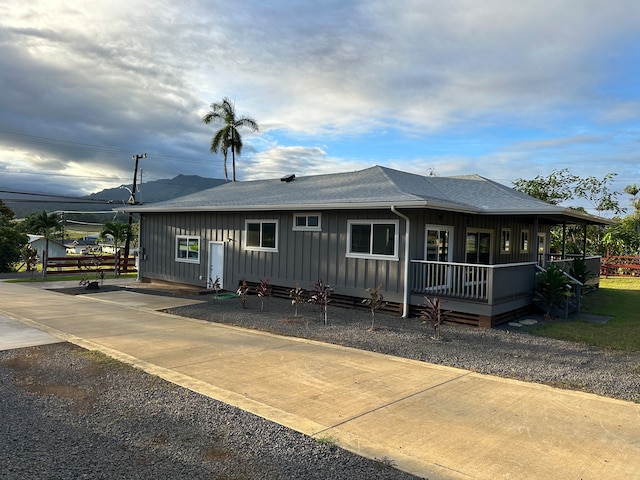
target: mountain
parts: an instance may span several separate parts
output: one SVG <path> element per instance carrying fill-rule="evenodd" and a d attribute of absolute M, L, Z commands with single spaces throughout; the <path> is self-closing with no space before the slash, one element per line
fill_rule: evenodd
<path fill-rule="evenodd" d="M 62 211 L 87 212 L 87 215 L 74 214 L 74 219 L 89 221 L 104 221 L 104 215 L 94 214 L 90 212 L 108 211 L 128 201 L 130 197 L 130 185 L 123 185 L 119 187 L 107 189 L 86 196 L 74 198 L 70 197 L 39 197 L 37 201 L 27 195 L 12 195 L 13 200 L 4 200 L 5 204 L 14 212 L 17 218 L 23 218 L 31 213 Z M 140 203 L 154 203 L 175 198 L 218 186 L 225 183 L 225 180 L 202 177 L 195 175 L 179 175 L 171 179 L 164 179 L 142 183 L 136 195 L 136 201 Z"/>
<path fill-rule="evenodd" d="M 153 181 L 144 183 L 140 186 L 136 196 L 137 203 L 153 203 L 168 200 L 200 191 L 218 186 L 225 183 L 226 180 L 201 177 L 196 175 L 179 175 L 171 179 L 166 179 Z M 124 185 L 117 188 L 106 189 L 85 197 L 90 200 L 111 200 L 115 203 L 127 202 L 130 197 L 130 185 Z"/>

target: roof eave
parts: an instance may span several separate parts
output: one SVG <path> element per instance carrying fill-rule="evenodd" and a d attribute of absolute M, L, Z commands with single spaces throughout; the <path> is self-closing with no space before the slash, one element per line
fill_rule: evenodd
<path fill-rule="evenodd" d="M 582 223 L 606 225 L 612 225 L 618 222 L 613 220 L 581 212 L 576 210 L 563 208 L 564 209 L 550 209 L 528 210 L 504 209 L 484 210 L 480 213 L 487 215 L 515 215 L 519 216 L 528 215 L 533 215 L 542 217 L 555 218 L 563 221 L 574 222 L 579 219 Z"/>
<path fill-rule="evenodd" d="M 164 206 L 160 205 L 134 206 L 124 206 L 113 210 L 118 212 L 135 213 L 167 213 L 190 212 L 230 212 L 253 211 L 291 211 L 314 210 L 337 210 L 360 209 L 387 209 L 392 207 L 401 208 L 427 208 L 439 210 L 455 211 L 462 213 L 478 213 L 479 209 L 464 206 L 424 201 L 411 201 L 361 202 L 316 203 L 304 204 L 285 204 L 271 205 L 267 204 L 255 205 L 240 205 L 222 206 L 218 205 L 208 206 Z"/>

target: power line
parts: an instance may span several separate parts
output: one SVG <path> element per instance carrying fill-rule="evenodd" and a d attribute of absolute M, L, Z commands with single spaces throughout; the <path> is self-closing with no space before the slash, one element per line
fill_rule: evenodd
<path fill-rule="evenodd" d="M 0 193 L 4 193 L 24 195 L 34 196 L 38 196 L 50 198 L 56 198 L 76 200 L 84 200 L 87 202 L 104 203 L 104 200 L 96 200 L 88 198 L 86 199 L 83 197 L 72 196 L 51 194 L 39 193 L 24 192 L 7 190 L 0 190 Z"/>

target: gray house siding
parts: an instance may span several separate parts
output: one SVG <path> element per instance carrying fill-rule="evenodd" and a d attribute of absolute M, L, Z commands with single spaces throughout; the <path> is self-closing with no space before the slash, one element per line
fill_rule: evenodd
<path fill-rule="evenodd" d="M 358 297 L 366 297 L 365 289 L 382 284 L 386 301 L 402 303 L 404 287 L 405 220 L 388 210 L 344 210 L 301 212 L 206 212 L 174 213 L 142 213 L 140 243 L 143 254 L 140 264 L 141 278 L 173 282 L 205 287 L 209 278 L 209 242 L 221 242 L 224 250 L 223 287 L 234 292 L 241 280 L 253 282 L 269 278 L 272 285 L 293 287 L 298 281 L 303 288 L 309 289 L 320 277 L 334 288 L 336 293 Z M 526 262 L 534 260 L 533 225 L 515 217 L 475 216 L 450 212 L 422 209 L 407 209 L 400 212 L 409 217 L 411 223 L 410 260 L 424 259 L 426 225 L 437 225 L 453 227 L 453 261 L 464 263 L 467 229 L 481 229 L 492 233 L 492 264 Z M 348 220 L 386 220 L 397 222 L 398 260 L 347 257 Z M 278 251 L 272 252 L 245 250 L 245 220 L 278 220 Z M 177 235 L 196 236 L 200 238 L 200 254 L 198 263 L 176 261 L 176 239 Z M 321 218 L 321 231 L 293 231 L 294 213 L 319 213 Z M 502 228 L 510 228 L 512 248 L 509 254 L 500 253 L 500 233 Z M 528 229 L 530 237 L 530 251 L 526 254 L 520 253 L 519 244 L 520 231 Z"/>
<path fill-rule="evenodd" d="M 308 288 L 320 278 L 335 288 L 336 293 L 363 297 L 365 288 L 372 287 L 382 283 L 389 296 L 389 301 L 401 301 L 403 288 L 404 221 L 388 211 L 330 211 L 312 212 L 321 214 L 321 231 L 293 231 L 294 212 L 216 213 L 144 213 L 141 218 L 140 243 L 142 258 L 140 265 L 140 274 L 143 279 L 153 279 L 205 287 L 209 276 L 209 242 L 223 242 L 225 259 L 224 272 L 224 288 L 233 291 L 242 280 L 253 281 L 269 278 L 272 284 L 293 287 L 297 281 L 304 288 Z M 398 221 L 398 246 L 399 260 L 388 260 L 353 258 L 347 258 L 347 220 L 385 220 Z M 278 220 L 278 252 L 245 250 L 245 220 Z M 198 263 L 179 262 L 175 259 L 177 235 L 200 237 L 200 254 Z"/>

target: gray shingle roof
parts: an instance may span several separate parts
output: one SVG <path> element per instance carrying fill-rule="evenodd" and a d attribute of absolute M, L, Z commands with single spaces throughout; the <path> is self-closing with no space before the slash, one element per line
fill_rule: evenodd
<path fill-rule="evenodd" d="M 344 173 L 299 177 L 289 182 L 284 182 L 279 179 L 229 183 L 206 190 L 168 201 L 122 208 L 121 210 L 140 212 L 223 211 L 377 208 L 401 207 L 408 208 L 431 208 L 478 214 L 533 214 L 557 216 L 564 216 L 568 219 L 599 223 L 601 219 L 565 208 L 549 204 L 477 175 L 450 177 L 423 176 L 377 166 L 362 170 Z"/>

